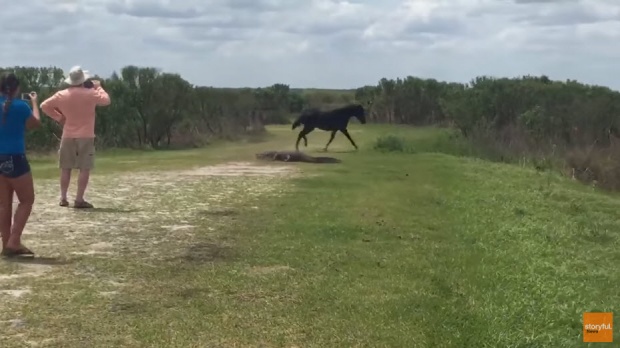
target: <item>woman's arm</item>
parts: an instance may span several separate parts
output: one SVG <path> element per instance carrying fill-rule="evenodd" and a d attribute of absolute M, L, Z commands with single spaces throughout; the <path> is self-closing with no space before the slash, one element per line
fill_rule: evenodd
<path fill-rule="evenodd" d="M 32 112 L 29 116 L 26 121 L 26 125 L 27 129 L 32 129 L 40 127 L 41 123 L 40 117 L 40 113 L 37 100 L 38 100 L 38 96 L 35 92 L 31 92 L 30 95 L 32 107 Z"/>

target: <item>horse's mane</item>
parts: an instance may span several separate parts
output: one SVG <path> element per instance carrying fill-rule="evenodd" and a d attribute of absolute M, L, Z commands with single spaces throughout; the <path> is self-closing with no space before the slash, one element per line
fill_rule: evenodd
<path fill-rule="evenodd" d="M 307 116 L 320 113 L 322 111 L 318 108 L 309 108 L 302 111 L 301 116 Z"/>
<path fill-rule="evenodd" d="M 364 110 L 363 106 L 362 106 L 359 104 L 349 104 L 342 107 L 331 110 L 331 111 L 336 112 L 351 111 L 355 111 Z"/>

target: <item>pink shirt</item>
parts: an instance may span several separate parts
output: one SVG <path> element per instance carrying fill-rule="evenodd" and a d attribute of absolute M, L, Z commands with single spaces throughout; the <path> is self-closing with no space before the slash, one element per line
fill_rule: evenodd
<path fill-rule="evenodd" d="M 62 138 L 95 138 L 95 110 L 96 106 L 105 106 L 111 103 L 109 95 L 100 87 L 90 89 L 81 87 L 69 87 L 56 93 L 41 104 L 41 110 L 50 117 L 59 122 L 64 122 Z"/>

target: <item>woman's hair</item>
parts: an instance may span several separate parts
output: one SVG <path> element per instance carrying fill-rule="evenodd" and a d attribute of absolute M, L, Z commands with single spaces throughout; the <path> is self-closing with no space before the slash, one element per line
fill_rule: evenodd
<path fill-rule="evenodd" d="M 0 80 L 0 93 L 3 94 L 7 98 L 3 106 L 3 112 L 2 123 L 4 124 L 6 121 L 7 115 L 11 105 L 14 93 L 18 89 L 20 84 L 19 80 L 15 74 L 10 72 L 5 72 L 2 76 Z"/>

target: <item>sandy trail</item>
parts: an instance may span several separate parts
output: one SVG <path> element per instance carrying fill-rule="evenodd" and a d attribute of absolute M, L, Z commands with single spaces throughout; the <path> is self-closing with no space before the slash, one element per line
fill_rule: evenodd
<path fill-rule="evenodd" d="M 27 300 L 32 293 L 27 280 L 51 280 L 57 276 L 66 282 L 88 276 L 88 270 L 80 270 L 80 258 L 107 258 L 139 256 L 141 260 L 158 259 L 170 254 L 171 250 L 189 245 L 196 234 L 217 233 L 219 218 L 234 213 L 236 204 L 269 194 L 277 194 L 283 177 L 295 174 L 295 167 L 290 165 L 277 166 L 255 165 L 251 163 L 230 163 L 176 172 L 139 172 L 110 175 L 93 175 L 86 198 L 96 206 L 94 210 L 78 210 L 58 206 L 58 180 L 37 180 L 35 184 L 37 197 L 34 209 L 24 234 L 24 244 L 31 248 L 40 257 L 68 261 L 58 264 L 8 262 L 0 260 L 0 313 L 7 304 Z M 122 281 L 109 279 L 101 292 L 102 296 L 114 296 L 123 285 Z M 0 315 L 0 322 L 12 323 L 18 319 Z M 70 188 L 70 195 L 75 192 L 75 177 Z"/>

